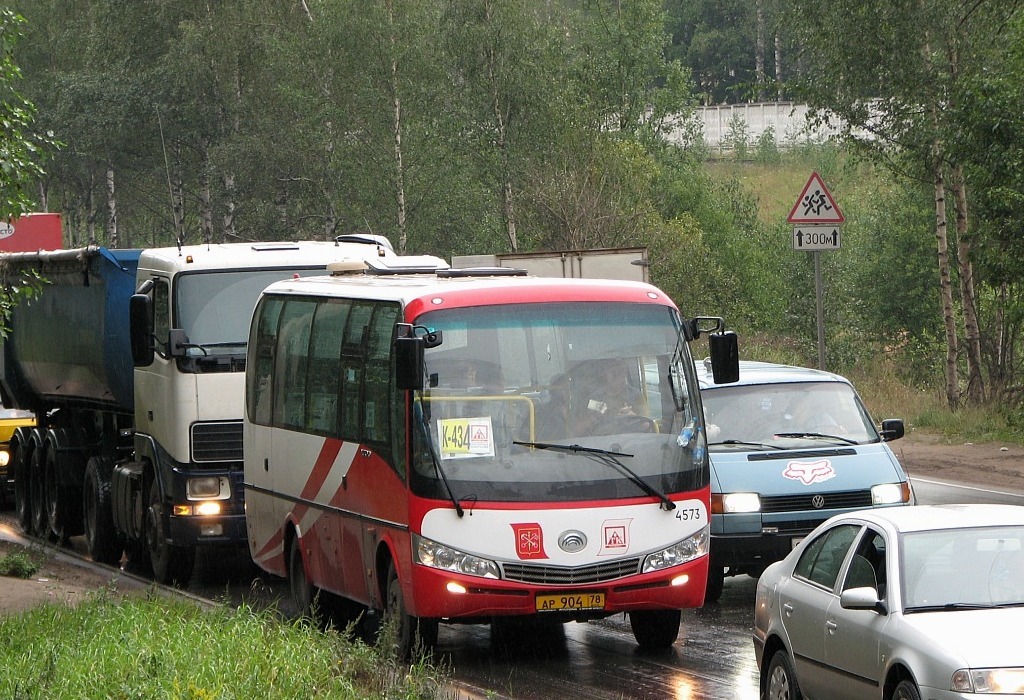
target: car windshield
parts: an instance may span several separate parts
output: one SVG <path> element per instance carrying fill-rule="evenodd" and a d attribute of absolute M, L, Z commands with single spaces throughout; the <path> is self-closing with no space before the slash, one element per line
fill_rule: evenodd
<path fill-rule="evenodd" d="M 442 332 L 443 344 L 426 352 L 427 387 L 417 397 L 418 428 L 412 485 L 421 495 L 444 494 L 439 482 L 443 474 L 458 497 L 505 501 L 634 498 L 657 491 L 668 493 L 701 488 L 708 480 L 696 378 L 686 343 L 679 341 L 680 325 L 675 310 L 660 305 L 624 303 L 537 303 L 499 305 L 438 311 L 423 315 L 416 323 Z"/>
<path fill-rule="evenodd" d="M 766 449 L 792 446 L 795 441 L 801 444 L 825 442 L 855 444 L 880 440 L 869 416 L 852 387 L 842 382 L 795 382 L 708 387 L 702 390 L 709 448 L 713 451 L 761 445 Z"/>
<path fill-rule="evenodd" d="M 966 607 L 1010 605 L 1024 605 L 1024 526 L 936 530 L 902 535 L 900 569 L 903 573 L 903 599 L 905 612 Z"/>

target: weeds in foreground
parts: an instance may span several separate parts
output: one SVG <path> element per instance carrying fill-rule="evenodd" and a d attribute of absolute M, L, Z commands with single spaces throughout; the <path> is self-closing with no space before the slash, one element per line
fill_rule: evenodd
<path fill-rule="evenodd" d="M 0 618 L 0 648 L 4 649 L 5 664 L 0 664 L 0 697 L 23 698 L 161 697 L 176 700 L 227 700 L 266 697 L 284 700 L 322 698 L 350 700 L 372 698 L 431 700 L 445 696 L 445 678 L 424 659 L 405 666 L 388 657 L 386 648 L 371 647 L 344 634 L 322 629 L 308 621 L 283 622 L 274 611 L 256 611 L 248 607 L 203 609 L 188 601 L 171 600 L 155 594 L 144 597 L 116 598 L 102 591 L 73 607 L 54 604 L 42 606 L 18 615 Z"/>
<path fill-rule="evenodd" d="M 33 576 L 40 568 L 41 564 L 38 557 L 26 550 L 22 549 L 18 549 L 7 554 L 0 558 L 0 576 L 4 576 L 27 579 Z"/>

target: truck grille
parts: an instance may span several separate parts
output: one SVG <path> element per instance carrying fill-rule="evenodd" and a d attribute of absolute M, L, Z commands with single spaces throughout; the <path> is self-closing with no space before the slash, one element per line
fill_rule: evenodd
<path fill-rule="evenodd" d="M 242 436 L 243 430 L 241 421 L 211 422 L 193 424 L 191 431 L 192 459 L 195 463 L 213 462 L 241 462 L 243 458 Z"/>
<path fill-rule="evenodd" d="M 641 558 L 629 558 L 612 562 L 580 567 L 567 567 L 505 563 L 503 567 L 505 579 L 526 583 L 552 585 L 575 585 L 596 583 L 614 580 L 639 573 Z"/>
<path fill-rule="evenodd" d="M 824 498 L 824 504 L 816 507 L 812 502 L 812 495 L 765 496 L 761 498 L 762 513 L 773 513 L 797 511 L 809 511 L 833 509 L 870 507 L 872 502 L 870 489 L 853 491 L 818 494 Z"/>

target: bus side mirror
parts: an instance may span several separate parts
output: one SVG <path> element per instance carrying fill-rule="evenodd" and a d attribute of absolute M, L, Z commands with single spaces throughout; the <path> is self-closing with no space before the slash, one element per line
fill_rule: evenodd
<path fill-rule="evenodd" d="M 409 337 L 399 337 L 394 339 L 394 349 L 396 368 L 396 385 L 398 390 L 419 390 L 423 388 L 424 355 L 425 343 L 424 338 L 411 336 Z"/>
<path fill-rule="evenodd" d="M 135 294 L 130 297 L 129 306 L 129 334 L 132 359 L 135 367 L 143 367 L 151 365 L 154 359 L 152 298 L 145 294 Z"/>
<path fill-rule="evenodd" d="M 714 384 L 736 383 L 739 379 L 738 336 L 733 331 L 724 331 L 722 332 L 709 334 L 709 346 Z"/>

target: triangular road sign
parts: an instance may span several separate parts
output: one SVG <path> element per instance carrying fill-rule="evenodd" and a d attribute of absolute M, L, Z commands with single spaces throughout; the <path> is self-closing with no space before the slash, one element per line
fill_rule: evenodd
<path fill-rule="evenodd" d="M 787 223 L 798 224 L 836 224 L 843 223 L 845 219 L 834 199 L 817 172 L 812 173 L 793 207 L 787 219 Z"/>

